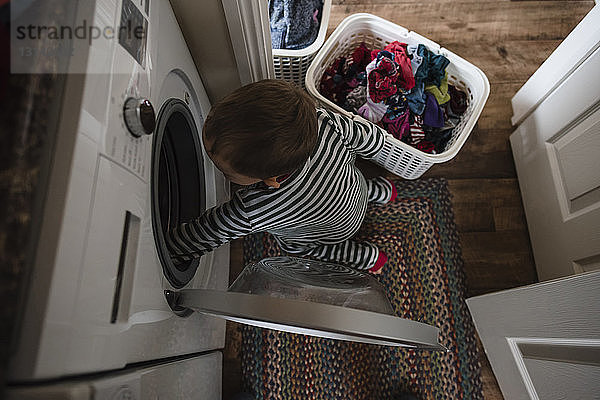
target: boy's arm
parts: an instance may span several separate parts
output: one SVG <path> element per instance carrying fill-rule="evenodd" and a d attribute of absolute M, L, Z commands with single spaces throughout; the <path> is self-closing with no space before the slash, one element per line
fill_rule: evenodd
<path fill-rule="evenodd" d="M 219 206 L 206 210 L 203 215 L 186 223 L 183 223 L 170 231 L 166 238 L 167 246 L 175 263 L 198 258 L 227 242 L 245 236 L 253 231 L 240 197 L 236 192 L 231 200 Z"/>
<path fill-rule="evenodd" d="M 330 118 L 334 120 L 338 130 L 350 148 L 358 155 L 363 158 L 368 159 L 373 158 L 382 148 L 384 144 L 386 132 L 378 126 L 368 121 L 360 122 L 347 117 L 341 114 L 326 111 Z"/>

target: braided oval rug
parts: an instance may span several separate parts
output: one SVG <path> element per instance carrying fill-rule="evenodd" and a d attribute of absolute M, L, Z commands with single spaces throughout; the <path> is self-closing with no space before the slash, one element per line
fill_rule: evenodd
<path fill-rule="evenodd" d="M 243 383 L 245 391 L 252 394 L 257 399 L 351 399 L 396 400 L 400 393 L 408 391 L 420 399 L 483 399 L 479 360 L 474 327 L 464 300 L 464 275 L 459 242 L 446 181 L 442 179 L 429 179 L 406 181 L 397 179 L 395 183 L 398 190 L 398 197 L 394 203 L 383 206 L 369 206 L 368 213 L 356 238 L 373 242 L 389 256 L 388 262 L 378 279 L 387 290 L 389 298 L 398 316 L 424 322 L 440 328 L 440 342 L 451 351 L 447 353 L 420 351 L 318 338 L 241 325 L 242 344 L 241 349 Z M 283 254 L 270 234 L 255 234 L 244 238 L 244 264 L 264 258 Z"/>

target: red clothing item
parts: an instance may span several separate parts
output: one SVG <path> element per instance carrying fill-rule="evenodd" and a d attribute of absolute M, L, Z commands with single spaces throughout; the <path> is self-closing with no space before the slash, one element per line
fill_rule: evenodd
<path fill-rule="evenodd" d="M 401 43 L 396 40 L 385 47 L 384 50 L 394 54 L 394 61 L 398 64 L 399 70 L 398 85 L 407 91 L 411 90 L 415 86 L 415 82 L 411 64 L 411 60 L 407 54 L 406 43 Z"/>
<path fill-rule="evenodd" d="M 415 145 L 416 148 L 426 153 L 434 154 L 435 150 L 435 147 L 433 143 L 427 140 L 422 140 Z"/>
<path fill-rule="evenodd" d="M 397 139 L 401 139 L 405 136 L 410 134 L 409 111 L 407 110 L 404 114 L 394 119 L 389 119 L 386 114 L 381 121 L 384 125 L 384 128 Z"/>
<path fill-rule="evenodd" d="M 377 64 L 376 68 L 368 74 L 369 95 L 372 101 L 376 103 L 385 101 L 389 97 L 393 95 L 397 92 L 397 88 L 396 84 L 398 77 L 398 73 L 395 65 L 393 61 L 386 57 L 381 57 Z"/>
<path fill-rule="evenodd" d="M 357 66 L 358 71 L 363 71 L 370 62 L 371 61 L 369 49 L 366 46 L 364 42 L 361 42 L 359 46 L 354 50 L 351 57 L 353 64 Z"/>
<path fill-rule="evenodd" d="M 386 263 L 388 259 L 387 255 L 383 252 L 379 251 L 378 257 L 376 261 L 375 265 L 368 270 L 369 272 L 374 273 L 378 272 Z"/>
<path fill-rule="evenodd" d="M 319 90 L 326 98 L 339 105 L 343 104 L 346 95 L 350 88 L 345 83 L 341 78 L 341 74 L 343 74 L 344 67 L 346 60 L 344 57 L 339 57 L 327 68 L 322 77 L 320 83 Z M 335 78 L 339 75 L 339 79 Z"/>
<path fill-rule="evenodd" d="M 394 202 L 396 199 L 398 195 L 396 187 L 394 183 L 390 180 L 386 178 L 383 178 L 390 184 L 392 188 L 392 193 L 389 201 L 387 202 L 389 203 Z"/>

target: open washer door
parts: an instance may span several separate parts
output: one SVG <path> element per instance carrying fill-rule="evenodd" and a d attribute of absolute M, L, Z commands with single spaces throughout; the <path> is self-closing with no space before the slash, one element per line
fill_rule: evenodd
<path fill-rule="evenodd" d="M 192 289 L 165 293 L 172 309 L 180 315 L 192 310 L 259 327 L 320 337 L 392 346 L 399 346 L 431 350 L 446 350 L 438 341 L 438 328 L 416 321 L 400 318 L 395 315 L 382 287 L 373 276 L 338 265 L 292 257 L 273 257 L 248 265 L 227 291 Z"/>

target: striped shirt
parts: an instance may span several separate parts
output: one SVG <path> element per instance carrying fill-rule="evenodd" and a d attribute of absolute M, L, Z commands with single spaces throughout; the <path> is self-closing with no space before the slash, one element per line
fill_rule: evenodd
<path fill-rule="evenodd" d="M 282 250 L 291 254 L 312 256 L 325 261 L 341 263 L 359 269 L 371 268 L 378 257 L 378 249 L 370 243 L 360 243 L 349 239 L 357 232 L 365 216 L 370 188 L 355 164 L 356 155 L 368 159 L 374 157 L 384 145 L 384 131 L 373 124 L 357 122 L 342 115 L 318 109 L 318 142 L 316 148 L 305 164 L 282 181 L 277 189 L 268 187 L 261 182 L 244 188 L 236 192 L 230 201 L 208 210 L 200 217 L 174 229 L 166 240 L 174 260 L 188 260 L 202 255 L 227 242 L 254 232 L 268 232 L 274 235 Z"/>

